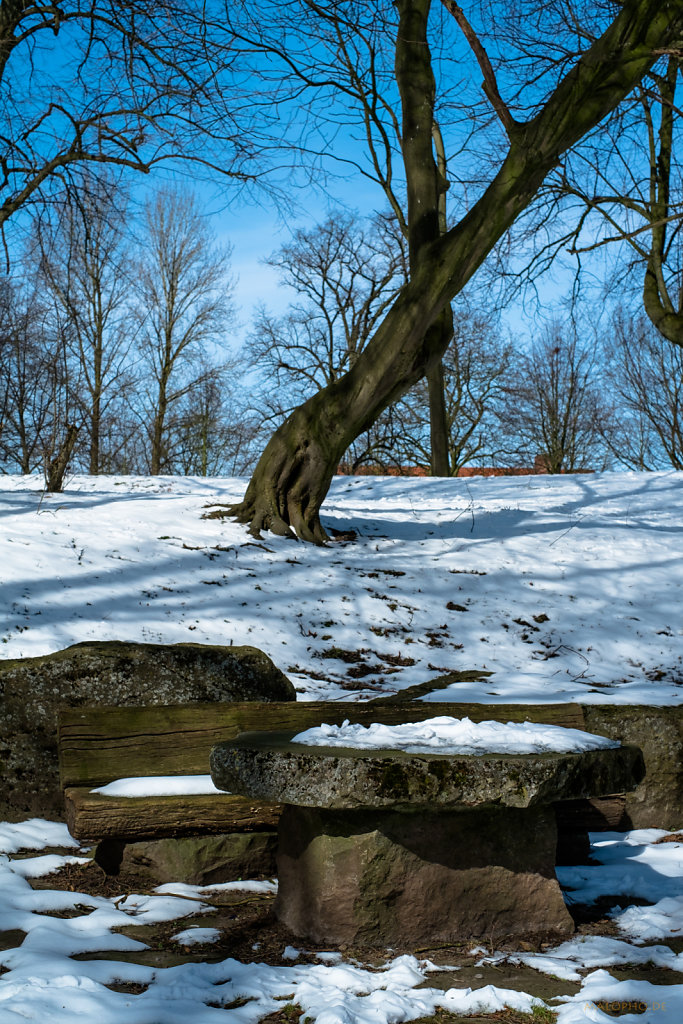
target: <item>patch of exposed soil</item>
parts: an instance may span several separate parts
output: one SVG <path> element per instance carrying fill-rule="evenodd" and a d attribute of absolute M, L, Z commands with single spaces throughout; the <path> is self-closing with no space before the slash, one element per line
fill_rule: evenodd
<path fill-rule="evenodd" d="M 418 948 L 371 949 L 348 946 L 336 947 L 295 939 L 278 922 L 274 913 L 274 894 L 233 891 L 201 895 L 197 901 L 210 906 L 194 916 L 154 925 L 128 926 L 118 930 L 147 944 L 149 949 L 127 953 L 105 951 L 74 956 L 75 960 L 105 959 L 163 968 L 189 962 L 218 962 L 232 957 L 244 963 L 258 962 L 276 966 L 291 965 L 292 960 L 282 958 L 285 948 L 294 944 L 301 952 L 297 963 L 319 963 L 316 953 L 340 950 L 346 958 L 358 960 L 371 969 L 381 969 L 388 959 L 406 953 L 429 959 L 447 969 L 429 974 L 422 987 L 437 988 L 494 986 L 525 992 L 549 1002 L 554 996 L 578 993 L 580 983 L 561 980 L 520 964 L 480 964 L 481 952 L 471 953 L 472 942 Z M 132 893 L 145 895 L 154 892 L 148 878 L 131 872 L 109 877 L 92 861 L 84 865 L 67 865 L 59 872 L 30 882 L 34 889 L 53 889 L 111 898 Z M 527 1024 L 550 1024 L 555 1016 L 532 1017 L 508 1010 L 495 1014 L 465 1018 L 444 1010 L 422 1020 L 422 1024 Z M 576 904 L 571 907 L 579 934 L 617 935 L 617 928 L 606 914 L 619 898 L 606 898 L 586 908 Z M 625 966 L 610 970 L 617 979 L 642 980 L 661 985 L 677 983 L 680 976 L 663 968 Z M 208 926 L 220 931 L 218 942 L 186 945 L 173 940 L 174 935 L 188 928 Z M 511 944 L 495 943 L 500 952 L 546 952 L 554 943 L 528 938 Z M 286 1002 L 280 1010 L 264 1019 L 264 1024 L 286 1024 L 299 1019 L 302 1010 Z M 16 948 L 24 939 L 22 931 L 0 932 L 0 949 Z M 136 996 L 147 986 L 120 982 L 108 986 L 116 991 Z"/>

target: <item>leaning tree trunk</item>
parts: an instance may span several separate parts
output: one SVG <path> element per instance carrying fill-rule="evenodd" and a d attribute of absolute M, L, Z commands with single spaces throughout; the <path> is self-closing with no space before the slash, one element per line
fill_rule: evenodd
<path fill-rule="evenodd" d="M 443 238 L 420 247 L 418 262 L 380 327 L 349 372 L 295 410 L 271 438 L 253 474 L 242 502 L 225 510 L 216 510 L 212 516 L 231 515 L 250 525 L 252 535 L 266 529 L 320 543 L 327 539 L 318 514 L 339 462 L 349 444 L 440 359 L 446 346 L 429 329 L 484 260 L 491 249 L 527 206 L 563 153 L 594 127 L 630 92 L 662 50 L 675 41 L 683 26 L 683 0 L 626 0 L 618 16 L 560 83 L 539 113 L 524 125 L 505 119 L 511 147 L 498 173 L 474 207 Z M 396 60 L 415 61 L 417 75 L 423 75 L 426 38 L 418 35 L 425 27 L 430 0 L 399 0 L 400 18 Z M 409 185 L 424 170 L 407 161 L 406 172 Z"/>
<path fill-rule="evenodd" d="M 683 312 L 680 289 L 675 304 L 665 278 L 664 267 L 668 245 L 667 234 L 668 219 L 670 212 L 670 178 L 673 149 L 675 113 L 675 96 L 678 79 L 680 59 L 676 54 L 669 58 L 668 73 L 660 78 L 661 120 L 658 136 L 659 150 L 652 158 L 651 172 L 651 189 L 655 193 L 651 211 L 652 226 L 651 233 L 652 238 L 650 256 L 647 264 L 643 288 L 643 301 L 645 312 L 656 329 L 670 342 L 683 347 Z"/>
<path fill-rule="evenodd" d="M 75 424 L 70 424 L 56 454 L 47 464 L 45 468 L 45 481 L 46 491 L 52 493 L 58 493 L 62 491 L 64 479 L 75 444 L 79 430 Z"/>

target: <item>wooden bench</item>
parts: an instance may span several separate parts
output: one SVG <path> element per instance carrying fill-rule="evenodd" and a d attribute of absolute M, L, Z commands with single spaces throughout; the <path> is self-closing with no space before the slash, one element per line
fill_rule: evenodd
<path fill-rule="evenodd" d="M 376 720 L 389 725 L 422 720 L 439 715 L 467 716 L 475 722 L 493 718 L 506 721 L 539 721 L 575 728 L 586 728 L 584 708 L 578 705 L 495 705 L 386 701 L 366 702 L 260 703 L 256 702 L 138 708 L 101 707 L 66 711 L 60 716 L 59 733 L 60 774 L 69 829 L 76 839 L 93 841 L 112 840 L 123 843 L 160 838 L 223 833 L 270 831 L 277 827 L 281 806 L 226 794 L 202 796 L 116 797 L 93 793 L 92 789 L 124 777 L 209 774 L 209 757 L 212 746 L 247 731 L 303 729 L 325 722 L 339 725 L 345 720 L 368 724 Z M 618 827 L 625 803 L 619 796 L 601 801 L 582 801 L 563 807 L 560 828 L 568 853 L 559 857 L 570 860 L 585 848 L 585 828 Z"/>

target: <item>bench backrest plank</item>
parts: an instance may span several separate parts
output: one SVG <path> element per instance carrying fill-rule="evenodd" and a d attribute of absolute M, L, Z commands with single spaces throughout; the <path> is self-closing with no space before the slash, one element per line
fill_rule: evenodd
<path fill-rule="evenodd" d="M 209 754 L 212 746 L 247 731 L 295 729 L 299 731 L 321 723 L 340 724 L 346 719 L 354 723 L 399 724 L 444 715 L 468 717 L 472 720 L 533 721 L 584 729 L 583 708 L 573 704 L 504 705 L 417 702 L 295 702 L 269 703 L 251 702 L 135 708 L 104 707 L 68 710 L 60 715 L 59 734 L 60 775 L 62 788 L 77 786 L 98 786 L 117 778 L 157 775 L 209 773 Z"/>

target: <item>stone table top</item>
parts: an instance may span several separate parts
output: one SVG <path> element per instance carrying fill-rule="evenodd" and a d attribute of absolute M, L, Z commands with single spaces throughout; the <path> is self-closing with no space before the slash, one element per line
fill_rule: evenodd
<path fill-rule="evenodd" d="M 563 800 L 595 797 L 633 790 L 645 775 L 642 752 L 634 746 L 567 753 L 500 754 L 469 755 L 313 746 L 291 742 L 296 732 L 248 732 L 213 748 L 211 755 L 211 772 L 214 783 L 220 789 L 258 799 L 301 806 L 335 809 L 388 808 L 409 810 L 427 806 L 449 808 L 496 804 L 520 808 Z"/>

